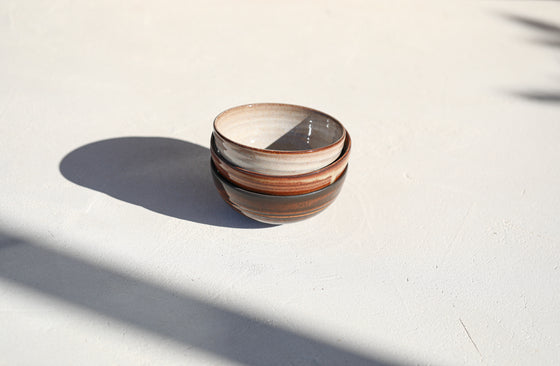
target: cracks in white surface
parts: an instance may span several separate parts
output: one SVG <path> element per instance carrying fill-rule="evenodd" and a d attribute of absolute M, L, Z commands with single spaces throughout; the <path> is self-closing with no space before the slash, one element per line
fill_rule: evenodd
<path fill-rule="evenodd" d="M 464 231 L 466 224 L 471 214 L 472 210 L 475 205 L 475 202 L 472 202 L 468 208 L 466 212 L 461 221 L 461 223 L 456 231 L 454 236 L 453 238 L 448 245 L 444 255 L 441 261 L 441 265 L 443 265 L 447 260 L 452 253 L 456 244 L 458 241 L 462 232 Z"/>
<path fill-rule="evenodd" d="M 96 193 L 89 202 L 87 206 L 84 211 L 84 214 L 88 214 L 93 206 L 95 205 L 95 203 L 99 201 L 101 194 L 97 193 Z"/>
<path fill-rule="evenodd" d="M 470 341 L 473 345 L 477 352 L 480 356 L 481 357 L 483 357 L 478 347 L 474 341 L 467 328 L 464 323 L 460 318 L 459 320 L 464 330 Z"/>
<path fill-rule="evenodd" d="M 14 102 L 16 95 L 17 90 L 14 87 L 10 88 L 7 94 L 8 94 L 0 110 L 0 121 L 3 121 L 4 117 L 4 116 L 9 108 Z"/>

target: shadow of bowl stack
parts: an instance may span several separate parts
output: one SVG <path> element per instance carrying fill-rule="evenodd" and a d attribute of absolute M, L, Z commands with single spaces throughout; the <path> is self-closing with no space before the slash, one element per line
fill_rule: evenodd
<path fill-rule="evenodd" d="M 341 189 L 345 179 L 351 146 L 350 136 L 341 123 L 329 115 L 309 108 L 285 104 L 263 103 L 239 106 L 225 111 L 218 115 L 214 121 L 214 128 L 211 139 L 211 168 L 215 184 L 222 198 L 236 210 L 246 216 L 261 222 L 272 224 L 280 224 L 300 221 L 320 213 L 334 201 Z"/>

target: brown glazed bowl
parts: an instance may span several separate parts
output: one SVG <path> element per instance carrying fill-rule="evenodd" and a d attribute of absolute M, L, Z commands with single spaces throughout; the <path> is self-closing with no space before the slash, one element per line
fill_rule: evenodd
<path fill-rule="evenodd" d="M 261 174 L 240 167 L 226 160 L 222 155 L 216 146 L 214 136 L 211 137 L 211 156 L 218 172 L 229 181 L 242 188 L 247 190 L 265 194 L 286 196 L 289 195 L 298 195 L 312 192 L 328 186 L 338 179 L 343 173 L 348 162 L 351 148 L 351 140 L 350 135 L 346 131 L 346 137 L 341 154 L 334 162 L 318 170 L 306 174 L 277 176 Z"/>
<path fill-rule="evenodd" d="M 237 166 L 257 173 L 269 175 L 294 175 L 308 173 L 324 167 L 330 164 L 340 156 L 344 143 L 346 131 L 340 122 L 325 113 L 305 107 L 287 104 L 269 103 L 261 103 L 240 106 L 229 109 L 219 114 L 214 121 L 214 129 L 215 143 L 223 157 Z"/>
<path fill-rule="evenodd" d="M 214 182 L 221 196 L 229 205 L 242 214 L 248 217 L 261 222 L 271 224 L 281 224 L 295 222 L 303 220 L 313 216 L 321 212 L 333 202 L 339 193 L 342 187 L 346 176 L 347 168 L 337 180 L 326 187 L 313 192 L 299 195 L 283 196 L 270 195 L 249 191 L 239 187 L 230 182 L 218 172 L 213 162 L 211 160 L 211 168 Z"/>

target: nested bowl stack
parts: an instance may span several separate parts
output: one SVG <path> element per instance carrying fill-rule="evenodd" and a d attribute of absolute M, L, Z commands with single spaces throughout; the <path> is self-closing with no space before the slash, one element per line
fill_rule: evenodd
<path fill-rule="evenodd" d="M 351 138 L 340 122 L 325 113 L 312 109 L 294 105 L 271 103 L 262 103 L 241 106 L 228 109 L 217 116 L 214 122 L 214 130 L 211 137 L 211 169 L 215 184 L 222 198 L 237 211 L 257 221 L 273 224 L 279 224 L 299 221 L 318 214 L 332 203 L 340 191 L 346 176 L 351 144 Z"/>

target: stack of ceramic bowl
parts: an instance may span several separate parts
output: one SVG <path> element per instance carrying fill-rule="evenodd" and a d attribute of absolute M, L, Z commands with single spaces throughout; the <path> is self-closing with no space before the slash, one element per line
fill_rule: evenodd
<path fill-rule="evenodd" d="M 215 184 L 222 198 L 235 209 L 244 215 L 261 222 L 279 224 L 303 220 L 319 213 L 332 203 L 341 190 L 347 171 L 347 167 L 351 146 L 350 136 L 341 123 L 327 114 L 305 107 L 284 104 L 262 103 L 241 106 L 226 110 L 216 117 L 211 140 L 211 168 Z"/>

